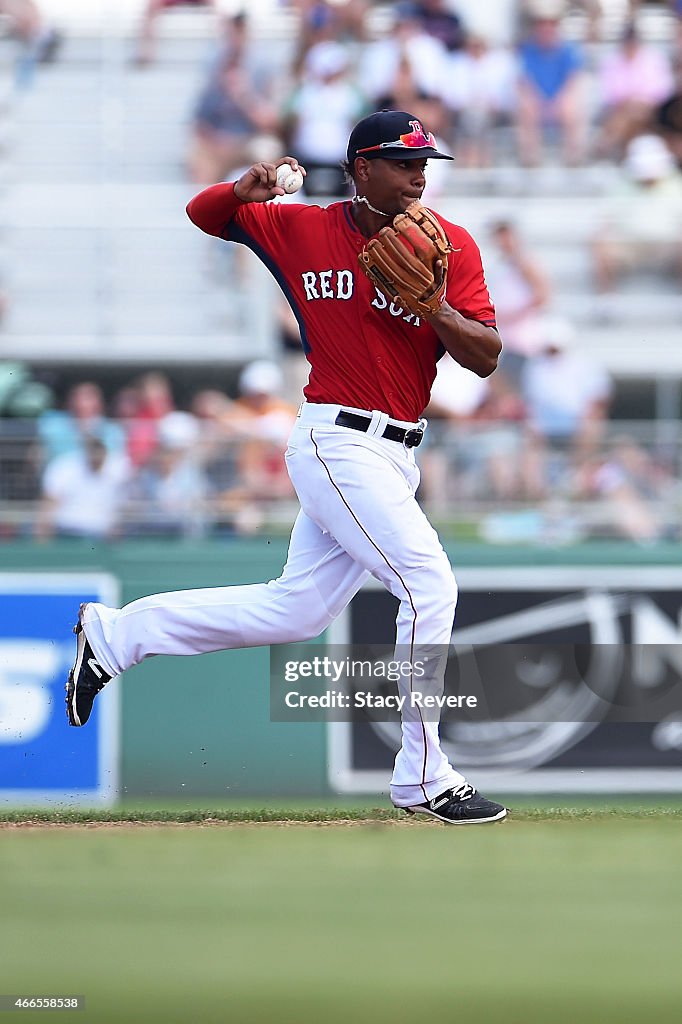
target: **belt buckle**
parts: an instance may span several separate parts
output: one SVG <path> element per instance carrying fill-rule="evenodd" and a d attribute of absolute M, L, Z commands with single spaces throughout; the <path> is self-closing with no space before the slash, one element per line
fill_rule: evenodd
<path fill-rule="evenodd" d="M 406 429 L 403 441 L 403 446 L 407 449 L 411 449 L 419 446 L 422 442 L 428 422 L 425 418 L 421 418 L 418 423 L 417 427 Z"/>

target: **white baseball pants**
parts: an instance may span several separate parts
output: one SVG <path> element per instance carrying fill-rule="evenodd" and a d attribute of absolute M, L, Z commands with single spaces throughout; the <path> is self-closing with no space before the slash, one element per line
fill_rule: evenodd
<path fill-rule="evenodd" d="M 374 412 L 368 434 L 333 423 L 341 407 L 304 403 L 289 441 L 285 462 L 302 506 L 291 535 L 287 561 L 281 577 L 268 583 L 165 593 L 139 599 L 118 610 L 94 603 L 87 604 L 83 620 L 86 636 L 99 663 L 112 677 L 152 655 L 190 655 L 220 650 L 300 641 L 317 637 L 345 607 L 371 572 L 400 601 L 396 641 L 399 647 L 449 645 L 457 598 L 457 587 L 449 561 L 434 530 L 414 497 L 420 477 L 413 450 L 380 436 L 389 418 L 384 413 Z M 439 744 L 438 723 L 413 714 L 402 722 L 402 746 L 396 757 L 391 784 L 391 800 L 400 807 L 432 799 L 465 779 L 451 767 Z"/>

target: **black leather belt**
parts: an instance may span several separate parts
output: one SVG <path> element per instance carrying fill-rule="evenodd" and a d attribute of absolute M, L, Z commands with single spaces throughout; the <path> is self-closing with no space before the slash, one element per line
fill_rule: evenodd
<path fill-rule="evenodd" d="M 420 445 L 424 436 L 424 430 L 421 426 L 413 428 L 404 428 L 388 423 L 380 436 L 384 438 L 404 444 L 409 449 Z M 372 418 L 342 410 L 338 414 L 335 420 L 335 424 L 364 432 L 368 431 L 372 421 Z"/>

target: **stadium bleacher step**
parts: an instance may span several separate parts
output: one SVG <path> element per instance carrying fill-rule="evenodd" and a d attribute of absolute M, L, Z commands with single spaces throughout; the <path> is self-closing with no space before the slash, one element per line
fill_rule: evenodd
<path fill-rule="evenodd" d="M 164 333 L 175 361 L 213 352 L 220 361 L 243 361 L 245 351 L 271 351 L 275 334 L 268 303 L 260 301 L 255 337 L 248 316 L 248 289 L 275 296 L 276 287 L 259 268 L 248 269 L 244 286 L 233 253 L 190 227 L 183 208 L 196 188 L 184 178 L 188 123 L 215 46 L 215 26 L 206 12 L 179 11 L 159 19 L 158 60 L 142 69 L 131 63 L 142 7 L 140 0 L 117 0 L 115 6 L 83 0 L 42 0 L 47 15 L 56 18 L 65 35 L 57 63 L 39 68 L 30 87 L 18 93 L 11 85 L 16 46 L 0 37 L 0 176 L 3 270 L 11 305 L 0 335 L 0 355 L 72 360 L 81 345 L 83 357 L 105 360 L 124 352 L 139 359 L 161 359 Z M 580 339 L 616 373 L 624 367 L 619 351 L 628 348 L 625 373 L 651 371 L 651 352 L 642 349 L 641 337 L 647 321 L 655 325 L 668 373 L 681 358 L 669 341 L 680 324 L 680 301 L 657 280 L 646 280 L 603 302 L 591 290 L 590 240 L 606 211 L 617 174 L 611 167 L 587 167 L 571 171 L 551 166 L 531 170 L 503 164 L 484 171 L 452 170 L 452 193 L 433 200 L 446 216 L 470 229 L 480 241 L 486 262 L 492 255 L 488 228 L 494 219 L 511 216 L 553 283 L 556 309 L 580 325 Z M 279 67 L 284 65 L 296 40 L 296 16 L 276 0 L 259 0 L 249 6 L 252 35 Z M 604 0 L 603 36 L 607 41 L 617 38 L 625 19 L 626 0 Z M 646 37 L 655 39 L 668 25 L 663 5 L 648 5 L 642 16 Z M 383 2 L 372 9 L 369 34 L 377 33 L 391 21 L 391 5 Z M 579 38 L 586 27 L 580 15 L 570 15 L 566 29 Z"/>

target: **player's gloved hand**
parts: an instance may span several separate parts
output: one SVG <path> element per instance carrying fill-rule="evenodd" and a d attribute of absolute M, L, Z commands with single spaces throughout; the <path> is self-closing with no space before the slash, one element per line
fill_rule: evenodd
<path fill-rule="evenodd" d="M 360 266 L 365 273 L 388 299 L 398 301 L 403 307 L 420 316 L 432 315 L 438 312 L 444 300 L 447 281 L 448 253 L 453 249 L 443 228 L 431 212 L 416 200 L 394 218 L 392 224 L 381 229 L 376 238 L 370 239 L 359 255 Z"/>
<path fill-rule="evenodd" d="M 245 203 L 257 202 L 261 203 L 266 202 L 276 197 L 285 195 L 285 190 L 277 184 L 277 167 L 284 163 L 289 163 L 294 170 L 300 170 L 302 174 L 306 175 L 305 169 L 294 157 L 284 156 L 275 163 L 259 162 L 254 164 L 235 182 L 234 191 L 238 199 Z"/>

